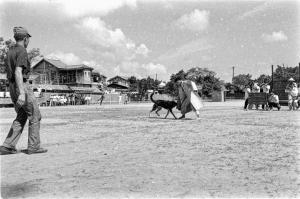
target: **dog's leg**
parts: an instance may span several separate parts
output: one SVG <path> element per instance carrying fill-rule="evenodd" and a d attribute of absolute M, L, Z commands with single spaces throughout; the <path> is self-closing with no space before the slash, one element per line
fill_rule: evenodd
<path fill-rule="evenodd" d="M 167 115 L 166 113 L 165 119 L 166 119 L 170 111 L 168 109 Z"/>
<path fill-rule="evenodd" d="M 177 118 L 172 111 L 171 109 L 170 111 L 172 115 L 173 115 L 176 120 Z"/>
<path fill-rule="evenodd" d="M 154 103 L 151 111 L 150 109 L 149 116 L 150 117 L 151 116 L 151 112 L 155 111 L 157 107 L 156 106 Z"/>
<path fill-rule="evenodd" d="M 158 107 L 156 111 L 156 113 L 159 117 L 160 116 L 158 112 L 163 108 L 159 106 Z"/>

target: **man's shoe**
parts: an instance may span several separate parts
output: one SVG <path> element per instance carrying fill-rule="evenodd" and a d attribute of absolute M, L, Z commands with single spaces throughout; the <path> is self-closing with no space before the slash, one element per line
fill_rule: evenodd
<path fill-rule="evenodd" d="M 28 149 L 27 152 L 28 155 L 39 153 L 45 153 L 49 150 L 43 148 L 40 148 L 36 149 Z"/>
<path fill-rule="evenodd" d="M 0 155 L 4 155 L 15 154 L 17 153 L 17 150 L 13 148 L 9 148 L 4 146 L 0 146 Z"/>

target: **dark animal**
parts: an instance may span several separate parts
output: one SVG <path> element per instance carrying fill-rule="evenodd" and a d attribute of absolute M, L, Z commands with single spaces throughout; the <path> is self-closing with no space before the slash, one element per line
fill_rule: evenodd
<path fill-rule="evenodd" d="M 154 103 L 154 104 L 151 111 L 150 110 L 149 117 L 151 112 L 155 111 L 155 113 L 159 116 L 161 116 L 157 113 L 163 108 L 168 110 L 168 111 L 165 117 L 166 119 L 168 115 L 171 111 L 171 114 L 175 117 L 173 118 L 177 119 L 173 112 L 172 111 L 173 108 L 177 106 L 177 102 L 176 101 L 162 100 L 154 100 L 153 97 L 154 93 L 153 92 L 150 96 L 151 101 Z"/>

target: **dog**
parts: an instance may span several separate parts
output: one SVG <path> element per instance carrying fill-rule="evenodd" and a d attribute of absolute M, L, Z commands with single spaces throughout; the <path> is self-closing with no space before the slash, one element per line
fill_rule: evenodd
<path fill-rule="evenodd" d="M 151 113 L 151 112 L 155 111 L 155 113 L 159 116 L 161 116 L 157 113 L 163 108 L 168 110 L 168 111 L 165 117 L 165 120 L 170 112 L 174 117 L 176 119 L 177 119 L 173 112 L 172 111 L 173 108 L 177 106 L 177 102 L 173 100 L 174 101 L 158 100 L 154 100 L 153 97 L 154 93 L 153 92 L 150 96 L 150 99 L 154 104 L 150 112 L 149 113 L 149 118 Z"/>

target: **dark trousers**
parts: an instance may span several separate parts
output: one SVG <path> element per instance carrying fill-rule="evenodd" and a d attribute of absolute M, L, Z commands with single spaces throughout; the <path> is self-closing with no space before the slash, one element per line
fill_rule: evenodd
<path fill-rule="evenodd" d="M 269 103 L 269 108 L 272 109 L 274 107 L 278 109 L 279 111 L 281 107 L 279 103 L 269 102 L 268 105 Z"/>
<path fill-rule="evenodd" d="M 245 101 L 244 108 L 245 109 L 247 109 L 248 105 L 248 97 Z"/>
<path fill-rule="evenodd" d="M 12 101 L 14 104 L 17 115 L 16 119 L 13 122 L 6 139 L 2 145 L 9 148 L 15 148 L 16 145 L 22 133 L 24 127 L 28 119 L 29 120 L 28 137 L 28 149 L 38 149 L 40 146 L 40 124 L 41 116 L 38 104 L 32 90 L 28 84 L 24 82 L 25 98 L 25 104 L 22 106 L 20 106 L 16 103 L 19 95 L 19 91 L 15 83 L 10 83 L 10 93 Z"/>

